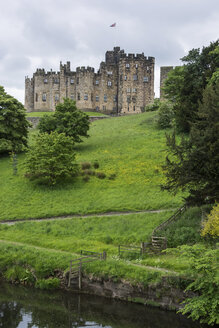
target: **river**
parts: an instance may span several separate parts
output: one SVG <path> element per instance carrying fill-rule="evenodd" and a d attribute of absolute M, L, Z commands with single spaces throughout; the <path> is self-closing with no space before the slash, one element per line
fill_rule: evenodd
<path fill-rule="evenodd" d="M 75 294 L 63 291 L 43 291 L 35 289 L 9 285 L 10 284 L 0 283 L 0 328 L 82 328 L 86 327 L 99 328 L 191 328 L 206 327 L 206 326 L 195 323 L 183 316 L 175 314 L 175 312 L 162 310 L 137 304 L 123 302 L 94 296 Z"/>

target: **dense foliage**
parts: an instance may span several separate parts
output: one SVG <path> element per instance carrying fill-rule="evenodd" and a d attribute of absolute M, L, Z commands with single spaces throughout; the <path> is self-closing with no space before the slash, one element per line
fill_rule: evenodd
<path fill-rule="evenodd" d="M 202 236 L 209 236 L 214 238 L 218 238 L 219 236 L 219 204 L 218 204 L 214 206 L 212 210 L 208 216 L 207 220 L 205 221 L 203 225 L 203 229 L 201 233 Z"/>
<path fill-rule="evenodd" d="M 155 98 L 153 103 L 150 104 L 146 106 L 144 111 L 148 112 L 151 111 L 157 111 L 159 108 L 160 104 L 160 100 L 159 98 Z"/>
<path fill-rule="evenodd" d="M 181 67 L 177 67 L 173 70 L 169 72 L 168 77 L 165 82 L 164 87 L 165 97 L 173 103 L 173 108 L 175 115 L 176 126 L 179 131 L 188 132 L 190 131 L 190 125 L 196 118 L 196 114 L 198 110 L 199 103 L 202 99 L 203 92 L 210 78 L 219 66 L 219 40 L 213 42 L 208 46 L 203 48 L 201 52 L 200 49 L 192 49 L 186 56 L 181 59 L 184 65 Z"/>
<path fill-rule="evenodd" d="M 174 251 L 174 253 L 181 258 L 185 259 L 185 258 L 189 261 L 190 265 L 188 273 L 192 275 L 193 279 L 193 282 L 189 284 L 186 290 L 190 290 L 196 292 L 195 296 L 191 298 L 187 298 L 184 303 L 185 303 L 185 307 L 180 311 L 184 314 L 188 314 L 194 320 L 200 320 L 201 322 L 205 322 L 211 325 L 215 324 L 219 324 L 219 290 L 218 269 L 219 249 L 210 249 L 202 245 L 197 244 L 193 246 L 183 246 Z"/>
<path fill-rule="evenodd" d="M 83 112 L 77 109 L 75 101 L 68 98 L 66 98 L 63 103 L 59 103 L 56 107 L 56 110 L 53 115 L 46 115 L 41 118 L 38 127 L 41 133 L 51 133 L 53 130 L 59 133 L 63 133 L 67 136 L 71 137 L 75 142 L 82 142 L 81 137 L 88 137 L 88 132 L 90 123 L 89 120 L 89 116 Z"/>
<path fill-rule="evenodd" d="M 73 142 L 70 137 L 66 137 L 64 133 L 51 132 L 50 134 L 44 133 L 38 135 L 35 141 L 28 151 L 25 163 L 26 169 L 26 177 L 30 178 L 31 180 L 35 180 L 41 183 L 52 185 L 56 184 L 59 180 L 70 177 L 75 176 L 77 172 L 77 166 L 74 161 L 75 159 L 75 154 L 73 150 Z"/>
<path fill-rule="evenodd" d="M 208 202 L 213 203 L 219 200 L 219 113 L 219 72 L 215 72 L 203 93 L 203 99 L 199 106 L 198 110 L 196 114 L 196 118 L 191 125 L 191 130 L 188 138 L 182 138 L 180 144 L 177 144 L 175 133 L 171 136 L 167 136 L 167 143 L 169 150 L 169 156 L 167 156 L 164 168 L 167 180 L 162 188 L 176 193 L 179 190 L 188 191 L 189 195 L 186 199 L 188 203 L 200 204 Z"/>
<path fill-rule="evenodd" d="M 29 124 L 26 118 L 24 106 L 17 100 L 5 92 L 3 87 L 0 86 L 0 154 L 2 153 L 15 152 L 19 152 L 23 150 L 27 146 L 27 142 L 28 130 Z"/>
<path fill-rule="evenodd" d="M 171 103 L 166 101 L 162 101 L 164 102 L 161 102 L 159 107 L 158 114 L 158 127 L 162 129 L 170 128 L 172 126 L 173 116 L 173 107 Z"/>

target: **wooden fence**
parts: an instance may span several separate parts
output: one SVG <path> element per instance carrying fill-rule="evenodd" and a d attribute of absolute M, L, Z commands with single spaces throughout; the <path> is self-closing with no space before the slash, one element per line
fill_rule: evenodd
<path fill-rule="evenodd" d="M 141 255 L 142 253 L 142 248 L 140 247 L 128 245 L 119 245 L 118 248 L 118 255 L 120 256 L 125 253 L 128 254 L 126 253 L 130 254 L 135 255 L 133 254 Z"/>
<path fill-rule="evenodd" d="M 84 256 L 80 258 L 74 259 L 70 261 L 70 265 L 68 281 L 68 287 L 70 287 L 71 283 L 71 279 L 75 279 L 78 278 L 78 285 L 80 290 L 82 287 L 82 266 L 83 264 L 99 260 L 106 260 L 106 252 L 100 253 L 81 250 L 81 254 L 85 254 L 88 256 Z"/>

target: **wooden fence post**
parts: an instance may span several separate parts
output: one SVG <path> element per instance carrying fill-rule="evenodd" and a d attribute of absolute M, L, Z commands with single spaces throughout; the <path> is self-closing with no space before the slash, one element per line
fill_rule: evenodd
<path fill-rule="evenodd" d="M 79 272 L 79 290 L 81 290 L 82 286 L 82 264 L 80 259 Z"/>
<path fill-rule="evenodd" d="M 105 251 L 103 251 L 102 258 L 104 260 L 106 260 L 107 255 Z"/>
<path fill-rule="evenodd" d="M 120 244 L 118 247 L 118 252 L 120 257 Z"/>

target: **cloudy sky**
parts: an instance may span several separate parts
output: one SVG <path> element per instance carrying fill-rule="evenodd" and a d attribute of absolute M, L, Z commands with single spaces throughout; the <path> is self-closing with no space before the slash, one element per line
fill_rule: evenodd
<path fill-rule="evenodd" d="M 167 65 L 178 65 L 180 60 L 190 49 L 205 46 L 219 37 L 219 0 L 213 0 L 70 0 L 0 0 L 0 85 L 4 86 L 7 92 L 24 102 L 24 79 L 27 74 L 30 78 L 37 68 L 58 70 L 60 61 L 64 62 L 71 61 L 71 69 L 75 70 L 76 66 L 92 66 L 97 70 L 100 62 L 104 60 L 105 52 L 118 45 L 128 53 L 144 53 L 148 56 L 154 56 L 156 63 L 156 76 L 155 86 L 156 96 L 159 96 L 159 67 Z M 116 28 L 108 27 L 116 21 Z"/>

